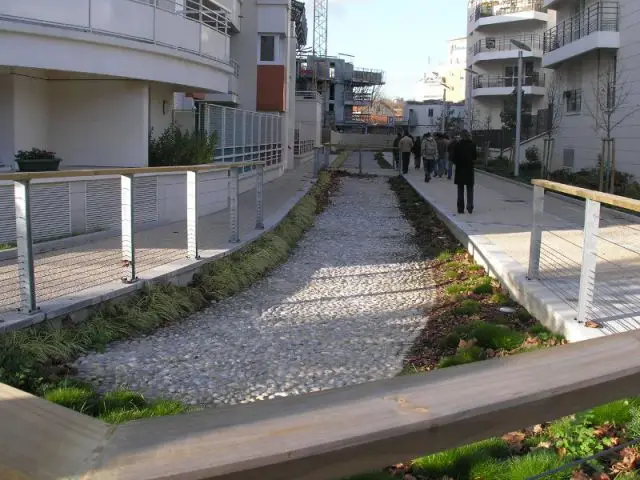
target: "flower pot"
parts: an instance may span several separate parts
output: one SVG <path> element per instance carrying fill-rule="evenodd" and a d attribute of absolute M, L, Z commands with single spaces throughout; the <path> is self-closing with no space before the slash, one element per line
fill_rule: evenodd
<path fill-rule="evenodd" d="M 53 159 L 48 159 L 45 158 L 41 159 L 29 159 L 15 160 L 19 168 L 19 171 L 24 172 L 53 171 L 57 171 L 58 170 L 61 159 L 57 158 Z"/>

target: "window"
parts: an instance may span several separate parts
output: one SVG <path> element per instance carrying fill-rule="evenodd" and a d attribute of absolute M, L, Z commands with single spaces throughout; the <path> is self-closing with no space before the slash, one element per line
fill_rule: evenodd
<path fill-rule="evenodd" d="M 260 62 L 276 62 L 276 37 L 272 35 L 260 35 Z"/>
<path fill-rule="evenodd" d="M 332 103 L 330 103 L 329 106 L 329 112 L 334 112 L 334 107 L 336 106 Z"/>
<path fill-rule="evenodd" d="M 329 97 L 330 100 L 335 100 L 335 84 L 331 84 L 330 88 Z"/>
<path fill-rule="evenodd" d="M 434 115 L 434 110 L 433 108 L 429 108 L 428 113 L 428 117 L 432 118 Z"/>
<path fill-rule="evenodd" d="M 566 101 L 566 113 L 577 113 L 581 111 L 582 95 L 582 90 L 580 89 L 565 91 L 564 94 Z"/>

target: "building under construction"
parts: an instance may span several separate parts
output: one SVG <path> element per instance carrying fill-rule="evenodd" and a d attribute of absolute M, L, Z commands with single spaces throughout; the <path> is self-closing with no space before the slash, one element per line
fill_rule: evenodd
<path fill-rule="evenodd" d="M 343 131 L 365 131 L 372 123 L 372 117 L 367 113 L 357 113 L 367 109 L 357 108 L 370 106 L 372 101 L 374 92 L 384 84 L 384 71 L 378 70 L 355 68 L 352 62 L 339 57 L 316 57 L 312 55 L 298 57 L 297 62 L 297 80 L 296 91 L 314 91 L 314 79 L 317 83 L 317 89 L 324 102 L 323 115 L 324 126 Z"/>

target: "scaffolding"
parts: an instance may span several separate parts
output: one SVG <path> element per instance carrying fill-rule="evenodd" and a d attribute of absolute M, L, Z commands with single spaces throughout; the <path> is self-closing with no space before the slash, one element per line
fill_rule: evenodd
<path fill-rule="evenodd" d="M 328 0 L 314 0 L 313 23 L 313 42 L 312 55 L 313 59 L 312 72 L 312 89 L 319 92 L 321 97 L 323 107 L 326 103 L 326 99 L 328 88 L 329 74 L 329 66 L 327 58 L 328 22 Z M 324 114 L 324 107 L 323 114 L 322 124 L 327 127 L 327 118 Z"/>

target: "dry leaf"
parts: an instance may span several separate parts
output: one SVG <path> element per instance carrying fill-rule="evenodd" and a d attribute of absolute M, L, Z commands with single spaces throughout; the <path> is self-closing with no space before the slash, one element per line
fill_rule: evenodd
<path fill-rule="evenodd" d="M 593 321 L 589 320 L 584 323 L 585 327 L 590 328 L 594 328 L 599 329 L 597 328 L 602 328 L 602 326 L 600 323 Z"/>
<path fill-rule="evenodd" d="M 557 449 L 557 452 L 560 457 L 563 458 L 566 456 L 567 450 L 566 448 L 562 447 Z"/>
<path fill-rule="evenodd" d="M 552 446 L 552 442 L 548 441 L 542 441 L 544 442 L 540 442 L 536 447 L 536 448 L 543 449 L 550 449 Z"/>
<path fill-rule="evenodd" d="M 600 472 L 596 472 L 598 473 L 594 473 L 590 480 L 611 480 L 611 478 L 608 474 Z"/>
<path fill-rule="evenodd" d="M 525 341 L 524 344 L 527 345 L 538 345 L 540 342 L 538 338 L 530 336 L 528 336 Z"/>
<path fill-rule="evenodd" d="M 532 429 L 534 434 L 539 434 L 542 432 L 544 428 L 542 424 L 535 424 Z"/>
<path fill-rule="evenodd" d="M 637 449 L 631 447 L 627 447 L 618 452 L 621 458 L 619 462 L 614 463 L 611 467 L 611 472 L 617 474 L 623 472 L 634 471 L 640 459 L 640 454 Z"/>
<path fill-rule="evenodd" d="M 458 347 L 460 349 L 466 349 L 471 347 L 475 345 L 477 341 L 476 339 L 471 339 L 467 341 L 463 339 L 462 338 L 459 342 Z"/>

